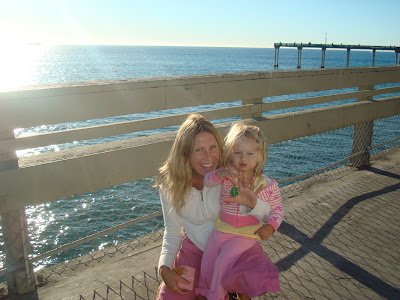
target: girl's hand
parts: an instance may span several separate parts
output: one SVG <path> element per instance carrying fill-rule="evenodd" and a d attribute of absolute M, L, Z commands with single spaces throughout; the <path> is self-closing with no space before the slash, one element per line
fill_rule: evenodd
<path fill-rule="evenodd" d="M 236 178 L 238 175 L 234 171 L 227 169 L 218 169 L 215 174 L 221 180 L 226 178 L 230 180 L 230 181 L 234 183 L 236 182 Z"/>
<path fill-rule="evenodd" d="M 249 184 L 249 180 L 246 175 L 241 175 L 243 174 L 239 173 L 238 178 L 239 187 L 238 190 L 238 195 L 235 197 L 230 197 L 223 199 L 228 202 L 232 202 L 236 203 L 240 205 L 246 206 L 250 208 L 254 208 L 257 203 L 257 194 L 262 190 L 264 186 L 263 184 L 255 191 L 254 192 L 255 184 L 255 177 L 252 178 Z"/>
<path fill-rule="evenodd" d="M 189 281 L 179 275 L 168 267 L 166 266 L 161 266 L 160 270 L 160 274 L 163 279 L 164 282 L 170 292 L 173 292 L 182 295 L 189 293 L 188 291 L 184 291 L 177 286 L 177 284 L 180 280 L 183 283 L 187 284 L 191 283 Z"/>
<path fill-rule="evenodd" d="M 259 229 L 254 232 L 254 234 L 259 236 L 261 240 L 266 240 L 273 234 L 275 230 L 273 226 L 269 224 L 262 225 Z"/>

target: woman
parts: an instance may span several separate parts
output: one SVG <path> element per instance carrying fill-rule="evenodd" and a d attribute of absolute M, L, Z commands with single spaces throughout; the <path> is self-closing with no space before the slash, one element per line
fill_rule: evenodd
<path fill-rule="evenodd" d="M 222 144 L 219 136 L 214 126 L 202 116 L 197 114 L 192 114 L 187 118 L 178 131 L 176 138 L 166 161 L 160 169 L 156 184 L 159 188 L 165 226 L 165 230 L 159 264 L 159 272 L 163 280 L 159 290 L 158 299 L 163 300 L 195 299 L 194 290 L 189 292 L 183 290 L 178 287 L 178 282 L 187 283 L 185 279 L 172 270 L 173 267 L 185 265 L 200 270 L 202 255 L 209 235 L 213 228 L 218 209 L 220 201 L 207 201 L 207 199 L 218 199 L 220 191 L 216 189 L 203 188 L 203 180 L 205 175 L 220 166 L 222 150 Z M 270 274 L 277 274 L 268 271 L 276 267 L 269 260 L 258 243 L 245 252 L 236 262 L 223 284 L 227 291 L 242 294 L 240 299 L 248 299 L 266 292 L 279 290 L 276 278 L 271 278 Z M 258 199 L 252 205 L 250 214 L 255 216 L 264 215 L 266 210 L 270 209 L 267 203 Z M 193 286 L 197 287 L 198 275 Z M 216 195 L 211 195 L 207 193 L 216 193 Z"/>

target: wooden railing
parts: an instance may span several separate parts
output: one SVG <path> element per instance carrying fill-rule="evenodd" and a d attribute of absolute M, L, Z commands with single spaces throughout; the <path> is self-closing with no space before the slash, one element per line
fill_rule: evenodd
<path fill-rule="evenodd" d="M 400 85 L 376 89 L 376 85 L 400 83 L 400 66 L 395 66 L 379 67 L 253 72 L 159 78 L 91 82 L 40 86 L 14 91 L 0 93 L 0 209 L 5 242 L 27 236 L 19 233 L 25 228 L 24 206 L 34 205 L 149 177 L 155 175 L 170 149 L 175 135 L 174 131 L 127 139 L 122 139 L 31 156 L 18 158 L 15 151 L 31 148 L 106 137 L 167 127 L 181 124 L 189 113 L 114 123 L 110 120 L 100 125 L 14 138 L 15 128 L 24 128 L 68 122 L 77 122 L 140 113 L 146 113 L 178 108 L 229 103 L 228 107 L 213 106 L 211 110 L 200 107 L 198 112 L 211 120 L 240 116 L 248 122 L 254 123 L 263 130 L 271 144 L 316 134 L 353 125 L 361 126 L 363 131 L 370 130 L 374 120 L 400 114 L 400 96 L 394 96 L 373 100 L 373 96 L 400 92 Z M 339 101 L 357 98 L 356 102 L 281 114 L 262 117 L 263 112 Z M 336 90 L 350 88 L 337 93 L 319 94 L 298 99 L 270 102 L 262 101 L 267 97 Z M 7 261 L 9 265 L 25 259 L 28 250 L 22 241 L 15 251 L 21 253 Z M 365 149 L 370 141 L 366 140 L 353 145 L 354 151 Z M 217 124 L 220 135 L 224 136 L 229 123 Z M 26 273 L 29 279 L 29 269 L 23 267 L 15 274 Z M 19 293 L 25 289 L 20 286 L 16 288 Z M 32 285 L 27 284 L 26 290 L 32 289 Z M 10 225 L 18 229 L 7 230 Z M 7 237 L 7 233 L 20 236 Z M 18 222 L 12 221 L 19 215 Z M 134 167 L 129 162 L 134 160 Z"/>

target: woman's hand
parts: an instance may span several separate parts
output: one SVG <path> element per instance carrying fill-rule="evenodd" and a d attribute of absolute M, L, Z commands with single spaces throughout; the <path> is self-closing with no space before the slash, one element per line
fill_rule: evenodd
<path fill-rule="evenodd" d="M 238 178 L 238 184 L 239 186 L 238 191 L 238 195 L 235 197 L 229 197 L 224 199 L 225 201 L 237 203 L 237 204 L 245 206 L 252 208 L 254 208 L 257 203 L 257 194 L 264 188 L 263 184 L 261 184 L 259 188 L 255 191 L 253 191 L 255 187 L 255 177 L 254 177 L 249 181 L 249 180 L 246 175 L 241 175 L 243 174 L 239 173 Z"/>
<path fill-rule="evenodd" d="M 181 281 L 182 283 L 189 284 L 190 282 L 176 273 L 176 272 L 170 269 L 169 267 L 165 266 L 161 266 L 160 269 L 160 274 L 165 284 L 170 292 L 174 292 L 183 295 L 187 294 L 188 292 L 181 289 L 177 286 L 178 282 Z"/>

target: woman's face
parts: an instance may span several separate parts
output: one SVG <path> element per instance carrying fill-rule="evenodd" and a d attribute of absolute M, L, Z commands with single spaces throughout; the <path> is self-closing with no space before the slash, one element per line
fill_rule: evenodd
<path fill-rule="evenodd" d="M 195 175 L 197 175 L 203 178 L 206 174 L 216 169 L 220 159 L 220 151 L 219 146 L 215 137 L 213 134 L 207 132 L 203 132 L 196 135 L 194 139 L 193 147 L 191 153 L 189 157 L 189 163 Z"/>

